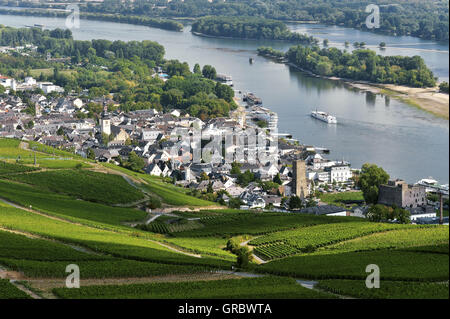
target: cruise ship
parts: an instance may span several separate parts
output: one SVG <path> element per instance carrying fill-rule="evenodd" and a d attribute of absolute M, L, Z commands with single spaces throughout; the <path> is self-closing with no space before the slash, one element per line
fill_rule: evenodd
<path fill-rule="evenodd" d="M 327 113 L 315 110 L 317 111 L 311 111 L 311 116 L 315 118 L 325 122 L 329 124 L 336 124 L 337 122 L 337 118 Z"/>

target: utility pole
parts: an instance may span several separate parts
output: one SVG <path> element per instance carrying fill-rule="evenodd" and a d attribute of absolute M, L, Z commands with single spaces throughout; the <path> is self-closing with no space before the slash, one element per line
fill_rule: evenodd
<path fill-rule="evenodd" d="M 443 199 L 442 192 L 439 192 L 440 206 L 440 217 L 439 224 L 442 225 L 443 223 Z"/>

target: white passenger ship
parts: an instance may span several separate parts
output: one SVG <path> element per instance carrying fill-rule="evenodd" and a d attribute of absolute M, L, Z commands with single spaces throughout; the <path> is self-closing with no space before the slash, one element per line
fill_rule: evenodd
<path fill-rule="evenodd" d="M 315 118 L 330 124 L 336 124 L 337 122 L 337 118 L 327 113 L 315 110 L 317 111 L 311 111 L 311 116 Z"/>

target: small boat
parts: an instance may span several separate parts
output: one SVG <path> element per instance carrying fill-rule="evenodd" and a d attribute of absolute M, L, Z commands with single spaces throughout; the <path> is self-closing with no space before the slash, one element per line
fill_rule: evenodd
<path fill-rule="evenodd" d="M 252 64 L 253 64 L 254 60 L 254 58 L 250 57 L 249 59 L 249 63 Z"/>
<path fill-rule="evenodd" d="M 312 117 L 320 120 L 325 122 L 329 124 L 337 124 L 337 118 L 325 112 L 319 111 L 315 110 L 317 111 L 312 111 L 311 114 Z"/>
<path fill-rule="evenodd" d="M 218 81 L 226 85 L 228 85 L 232 87 L 233 85 L 232 77 L 224 74 L 217 74 L 216 79 Z"/>
<path fill-rule="evenodd" d="M 246 101 L 249 106 L 258 105 L 262 105 L 262 99 L 257 97 L 252 93 L 246 93 L 248 94 L 244 95 L 243 100 L 245 103 Z"/>

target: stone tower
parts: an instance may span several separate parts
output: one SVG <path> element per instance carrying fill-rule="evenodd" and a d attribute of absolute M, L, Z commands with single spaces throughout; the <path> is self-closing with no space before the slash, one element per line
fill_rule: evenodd
<path fill-rule="evenodd" d="M 111 120 L 109 116 L 105 116 L 100 120 L 101 128 L 101 132 L 107 135 L 110 135 L 111 133 Z"/>
<path fill-rule="evenodd" d="M 292 193 L 301 198 L 302 200 L 306 198 L 309 194 L 308 184 L 306 178 L 306 166 L 305 161 L 299 160 L 297 160 L 293 162 L 293 174 Z"/>
<path fill-rule="evenodd" d="M 35 116 L 37 117 L 41 117 L 42 115 L 40 105 L 37 103 L 35 103 Z"/>

